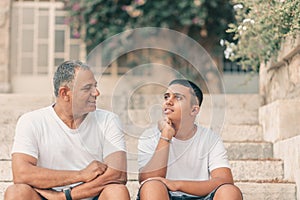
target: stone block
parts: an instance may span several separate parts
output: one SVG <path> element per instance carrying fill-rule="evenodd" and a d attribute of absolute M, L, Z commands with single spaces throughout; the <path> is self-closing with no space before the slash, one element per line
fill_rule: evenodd
<path fill-rule="evenodd" d="M 234 180 L 239 181 L 267 181 L 282 180 L 283 178 L 283 165 L 282 161 L 274 160 L 239 160 L 235 161 L 230 161 L 232 171 L 234 179 Z"/>
<path fill-rule="evenodd" d="M 238 141 L 242 142 L 249 141 L 262 141 L 263 139 L 262 129 L 260 125 L 224 125 L 220 133 L 220 134 L 222 137 L 223 141 L 229 141 L 227 142 L 233 141 L 238 142 Z"/>
<path fill-rule="evenodd" d="M 296 188 L 295 184 L 291 183 L 265 183 L 245 182 L 236 182 L 235 184 L 240 188 L 243 194 L 243 199 L 246 200 L 277 200 L 281 199 L 288 200 L 296 200 Z"/>
<path fill-rule="evenodd" d="M 236 143 L 224 143 L 226 150 L 227 148 L 228 155 L 228 159 L 231 160 L 253 159 L 271 159 L 273 156 L 273 150 L 272 145 L 271 143 L 257 142 L 256 143 L 252 142 L 248 142 L 240 143 L 242 142 L 238 142 Z"/>
<path fill-rule="evenodd" d="M 12 174 L 11 165 L 11 161 L 9 161 L 1 160 L 0 163 L 0 175 L 1 179 L 0 181 L 5 181 L 7 182 L 12 181 Z"/>
<path fill-rule="evenodd" d="M 300 132 L 300 100 L 294 99 L 286 100 L 278 100 L 274 102 L 260 108 L 259 111 L 259 121 L 262 126 L 265 140 L 273 143 L 282 140 L 298 135 Z"/>
<path fill-rule="evenodd" d="M 288 67 L 289 67 L 289 72 L 290 80 L 293 84 L 298 85 L 300 84 L 300 54 L 298 54 L 294 56 L 291 61 Z"/>
<path fill-rule="evenodd" d="M 284 164 L 284 178 L 290 181 L 296 181 L 297 177 L 299 177 L 300 167 L 300 135 L 288 139 L 277 142 L 274 145 L 274 156 L 283 160 Z"/>
<path fill-rule="evenodd" d="M 13 183 L 11 182 L 4 182 L 0 181 L 0 200 L 4 200 L 4 194 L 7 187 Z"/>
<path fill-rule="evenodd" d="M 14 135 L 15 125 L 6 124 L 2 124 L 0 128 L 0 160 L 6 160 L 11 159 L 11 150 L 13 142 Z"/>

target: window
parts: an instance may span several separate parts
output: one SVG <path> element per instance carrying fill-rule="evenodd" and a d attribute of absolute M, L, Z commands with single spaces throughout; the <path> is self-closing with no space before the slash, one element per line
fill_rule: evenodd
<path fill-rule="evenodd" d="M 83 60 L 85 57 L 84 43 L 80 39 L 70 38 L 70 27 L 63 22 L 67 14 L 63 9 L 63 5 L 62 1 L 54 0 L 16 0 L 13 2 L 12 15 L 12 19 L 11 40 L 12 44 L 11 51 L 11 63 L 13 75 L 52 75 L 55 67 L 64 60 L 75 59 Z"/>

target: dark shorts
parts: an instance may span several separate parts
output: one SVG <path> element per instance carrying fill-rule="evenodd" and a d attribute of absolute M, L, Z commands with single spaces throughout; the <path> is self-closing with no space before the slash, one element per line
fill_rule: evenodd
<path fill-rule="evenodd" d="M 94 197 L 93 200 L 98 200 L 98 196 L 96 197 Z M 41 196 L 42 200 L 48 200 L 46 198 L 42 197 Z"/>
<path fill-rule="evenodd" d="M 212 192 L 205 196 L 191 196 L 185 195 L 177 196 L 173 196 L 171 192 L 169 190 L 169 199 L 172 200 L 213 200 L 213 198 L 215 194 L 215 193 L 220 186 L 225 185 L 223 184 L 221 185 L 212 191 Z M 137 197 L 137 199 L 135 200 L 140 200 L 140 195 L 139 197 L 140 192 L 139 190 Z"/>

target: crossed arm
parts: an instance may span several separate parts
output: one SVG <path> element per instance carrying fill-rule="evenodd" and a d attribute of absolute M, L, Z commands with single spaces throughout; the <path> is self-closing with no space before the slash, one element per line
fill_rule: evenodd
<path fill-rule="evenodd" d="M 126 168 L 126 152 L 119 151 L 109 155 L 104 159 L 105 164 L 98 161 L 91 162 L 86 168 L 77 171 L 67 170 L 55 170 L 43 168 L 37 166 L 37 159 L 29 155 L 18 153 L 13 153 L 12 160 L 13 178 L 15 184 L 27 184 L 34 188 L 35 190 L 48 199 L 65 199 L 63 192 L 57 192 L 52 190 L 48 190 L 49 188 L 63 186 L 81 182 L 83 183 L 72 189 L 71 194 L 73 199 L 80 199 L 99 195 L 105 186 L 106 185 L 111 183 L 126 184 L 127 179 Z"/>

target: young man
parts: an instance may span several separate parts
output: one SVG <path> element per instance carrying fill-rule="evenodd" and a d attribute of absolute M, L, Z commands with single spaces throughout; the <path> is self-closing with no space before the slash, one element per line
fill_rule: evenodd
<path fill-rule="evenodd" d="M 196 116 L 199 112 L 203 97 L 202 91 L 193 82 L 181 79 L 176 79 L 170 83 L 164 96 L 163 111 L 165 119 L 159 122 L 157 127 L 146 130 L 140 138 L 138 146 L 139 150 L 139 155 L 138 159 L 139 165 L 139 180 L 141 184 L 138 199 L 145 200 L 151 199 L 154 200 L 194 199 L 203 200 L 241 200 L 242 196 L 241 192 L 233 183 L 233 179 L 230 167 L 227 158 L 226 152 L 220 136 L 210 130 L 195 124 L 195 120 Z"/>
<path fill-rule="evenodd" d="M 57 200 L 86 199 L 96 199 L 103 200 L 114 199 L 129 200 L 129 194 L 125 185 L 127 180 L 126 167 L 126 158 L 124 137 L 120 127 L 119 118 L 114 114 L 105 110 L 96 109 L 96 99 L 100 94 L 97 88 L 97 83 L 92 72 L 88 66 L 79 61 L 66 61 L 58 67 L 53 79 L 56 101 L 53 105 L 23 115 L 18 121 L 16 128 L 16 133 L 12 153 L 12 167 L 14 184 L 7 189 L 5 195 L 5 200 L 18 200 L 16 199 L 29 200 L 53 199 Z"/>

